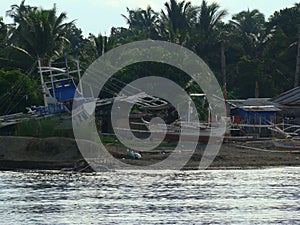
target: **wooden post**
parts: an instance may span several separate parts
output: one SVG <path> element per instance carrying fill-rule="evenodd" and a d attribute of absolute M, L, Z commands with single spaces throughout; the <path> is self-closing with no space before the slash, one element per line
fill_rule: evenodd
<path fill-rule="evenodd" d="M 259 98 L 259 88 L 258 81 L 256 81 L 255 86 L 255 98 Z"/>

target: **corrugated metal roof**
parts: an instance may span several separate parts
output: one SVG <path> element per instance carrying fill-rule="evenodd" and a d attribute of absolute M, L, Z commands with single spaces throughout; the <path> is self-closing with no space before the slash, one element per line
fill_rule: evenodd
<path fill-rule="evenodd" d="M 271 106 L 247 106 L 239 107 L 245 111 L 249 111 L 262 112 L 274 112 L 281 111 L 280 109 L 272 105 L 273 106 L 269 105 Z"/>
<path fill-rule="evenodd" d="M 254 111 L 259 112 L 257 111 L 264 112 L 273 112 L 280 111 L 280 109 L 276 107 L 275 107 L 273 103 L 269 101 L 269 98 L 247 98 L 249 99 L 241 100 L 228 100 L 229 103 L 233 106 L 237 108 L 243 109 L 245 111 Z"/>
<path fill-rule="evenodd" d="M 284 105 L 296 106 L 300 106 L 300 86 L 295 88 L 294 88 L 283 93 L 269 100 L 272 102 L 277 103 Z"/>

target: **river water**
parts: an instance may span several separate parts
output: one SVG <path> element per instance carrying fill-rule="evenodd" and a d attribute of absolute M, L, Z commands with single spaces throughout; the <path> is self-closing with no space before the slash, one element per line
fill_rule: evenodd
<path fill-rule="evenodd" d="M 77 174 L 59 173 L 51 171 L 47 172 L 0 172 L 0 224 L 151 224 L 300 224 L 300 167 L 283 167 L 277 168 L 236 170 L 177 171 L 118 171 L 93 174 Z"/>

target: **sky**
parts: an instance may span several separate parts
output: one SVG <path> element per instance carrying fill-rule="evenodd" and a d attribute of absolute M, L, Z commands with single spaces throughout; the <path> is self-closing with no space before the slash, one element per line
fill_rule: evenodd
<path fill-rule="evenodd" d="M 59 14 L 61 12 L 66 12 L 69 20 L 70 21 L 75 19 L 76 26 L 82 30 L 85 37 L 87 37 L 90 32 L 96 35 L 101 34 L 109 35 L 111 27 L 127 27 L 125 19 L 120 15 L 122 14 L 127 15 L 126 7 L 133 9 L 141 8 L 145 9 L 149 5 L 156 11 L 161 11 L 164 7 L 164 3 L 169 0 L 26 0 L 25 3 L 33 6 L 37 6 L 46 9 L 52 8 L 55 3 Z M 210 3 L 215 2 L 221 6 L 221 9 L 226 9 L 229 14 L 225 19 L 226 20 L 231 19 L 231 16 L 249 8 L 250 10 L 257 9 L 265 15 L 266 19 L 275 12 L 288 7 L 292 7 L 298 0 L 206 0 Z M 10 18 L 6 17 L 6 11 L 9 10 L 11 5 L 15 4 L 19 5 L 22 0 L 0 0 L 0 14 L 3 18 L 5 23 L 10 23 L 12 22 Z M 188 0 L 194 5 L 201 5 L 202 0 Z"/>

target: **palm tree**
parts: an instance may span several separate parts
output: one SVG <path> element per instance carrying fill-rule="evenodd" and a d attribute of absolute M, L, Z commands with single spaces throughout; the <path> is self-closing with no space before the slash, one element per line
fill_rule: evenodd
<path fill-rule="evenodd" d="M 127 7 L 128 16 L 122 15 L 126 20 L 128 25 L 129 25 L 129 28 L 135 35 L 140 36 L 140 39 L 148 39 L 146 38 L 157 39 L 158 37 L 157 29 L 158 23 L 158 13 L 157 13 L 149 6 L 144 10 L 140 8 L 136 10 L 131 10 Z"/>
<path fill-rule="evenodd" d="M 221 27 L 222 20 L 227 14 L 227 10 L 221 10 L 219 5 L 217 3 L 213 3 L 209 5 L 205 0 L 203 0 L 201 5 L 198 10 L 197 20 L 191 32 L 192 39 L 189 43 L 189 47 L 192 49 L 200 56 L 211 66 L 216 57 L 215 56 L 219 53 L 220 49 L 220 43 L 223 39 L 222 34 L 222 25 Z"/>
<path fill-rule="evenodd" d="M 19 5 L 13 4 L 15 5 L 11 5 L 11 9 L 6 12 L 7 16 L 11 17 L 14 21 L 15 23 L 19 23 L 32 11 L 34 11 L 38 8 L 37 7 L 33 7 L 28 5 L 25 5 L 25 0 L 21 0 L 23 1 Z"/>
<path fill-rule="evenodd" d="M 223 18 L 228 14 L 226 10 L 220 10 L 220 6 L 216 3 L 212 3 L 210 6 L 205 0 L 203 0 L 201 5 L 199 9 L 201 11 L 200 12 L 196 26 L 199 31 L 204 32 L 207 34 L 208 34 L 214 31 L 217 27 L 218 23 L 220 23 Z"/>
<path fill-rule="evenodd" d="M 248 35 L 255 34 L 253 35 L 257 35 L 259 34 L 264 30 L 265 22 L 265 18 L 263 14 L 259 12 L 260 11 L 256 9 L 251 11 L 248 9 L 247 11 L 243 11 L 233 16 L 231 21 L 230 22 L 238 29 L 244 33 Z"/>
<path fill-rule="evenodd" d="M 8 27 L 3 21 L 3 19 L 4 18 L 0 17 L 0 46 L 4 45 L 6 42 L 8 34 Z"/>
<path fill-rule="evenodd" d="M 267 24 L 266 24 L 268 32 L 272 33 L 272 39 L 268 42 L 266 47 L 264 51 L 264 60 L 269 64 L 266 68 L 276 82 L 278 93 L 299 85 L 298 80 L 299 73 L 300 59 L 298 52 L 300 52 L 299 46 L 300 20 L 300 4 L 296 3 L 293 7 L 288 8 L 277 11 L 271 16 Z"/>
<path fill-rule="evenodd" d="M 1 64 L 0 69 L 1 69 L 5 67 L 7 63 L 6 53 L 6 49 L 8 40 L 9 32 L 9 26 L 3 22 L 3 20 L 1 16 L 0 19 L 0 66 Z"/>
<path fill-rule="evenodd" d="M 191 2 L 186 2 L 184 1 L 178 2 L 175 0 L 170 0 L 170 2 L 165 2 L 166 12 L 162 10 L 161 13 L 160 30 L 160 34 L 163 39 L 179 44 L 183 44 L 187 42 L 189 36 L 188 34 L 191 26 L 191 22 L 194 21 L 195 11 L 196 8 L 191 6 Z"/>
<path fill-rule="evenodd" d="M 97 57 L 99 57 L 105 53 L 103 52 L 106 52 L 108 50 L 107 47 L 108 38 L 106 36 L 102 36 L 100 33 L 98 36 L 96 36 L 92 34 L 90 34 L 89 37 L 90 41 L 94 44 L 93 45 L 95 48 L 97 52 Z"/>
<path fill-rule="evenodd" d="M 196 13 L 194 15 L 191 20 L 189 34 L 190 38 L 186 44 L 186 46 L 192 50 L 206 62 L 213 70 L 222 71 L 224 83 L 226 82 L 224 45 L 223 38 L 224 38 L 222 34 L 224 25 L 223 26 L 222 20 L 227 14 L 227 10 L 221 10 L 219 5 L 215 3 L 208 5 L 207 1 L 203 0 L 201 5 L 198 7 L 193 7 L 193 9 Z M 189 82 L 190 86 L 193 85 L 193 82 Z M 222 58 L 220 52 L 222 52 Z"/>
<path fill-rule="evenodd" d="M 54 56 L 58 56 L 63 55 L 64 47 L 69 41 L 67 38 L 68 31 L 73 23 L 73 21 L 68 23 L 63 23 L 66 18 L 66 13 L 62 13 L 57 16 L 55 4 L 51 10 L 45 10 L 41 8 L 32 7 L 24 5 L 24 1 L 22 1 L 20 6 L 13 5 L 8 13 L 14 20 L 15 26 L 12 30 L 12 34 L 10 38 L 11 57 L 26 57 L 28 61 L 35 61 L 37 56 L 50 58 Z"/>
<path fill-rule="evenodd" d="M 240 38 L 243 43 L 244 49 L 248 54 L 253 57 L 257 57 L 262 54 L 263 49 L 268 40 L 271 38 L 271 34 L 267 34 L 266 29 L 266 23 L 264 15 L 256 9 L 251 11 L 248 9 L 247 11 L 243 11 L 233 16 L 230 22 L 236 30 L 238 35 L 240 35 Z"/>

